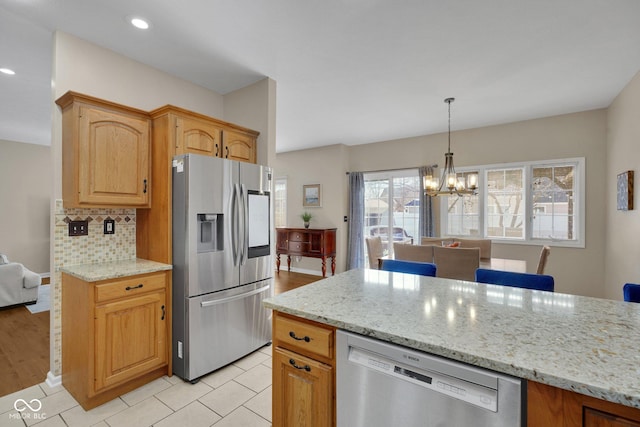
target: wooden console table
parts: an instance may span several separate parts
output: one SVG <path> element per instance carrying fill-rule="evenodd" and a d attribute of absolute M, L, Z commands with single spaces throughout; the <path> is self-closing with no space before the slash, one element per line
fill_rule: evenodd
<path fill-rule="evenodd" d="M 286 228 L 276 228 L 277 239 L 276 244 L 276 260 L 277 272 L 280 272 L 280 255 L 284 254 L 288 255 L 287 260 L 288 270 L 291 271 L 291 256 L 301 256 L 317 258 L 321 258 L 322 262 L 322 276 L 326 277 L 326 258 L 331 257 L 331 267 L 332 275 L 335 275 L 336 235 L 336 228 L 326 229 Z"/>

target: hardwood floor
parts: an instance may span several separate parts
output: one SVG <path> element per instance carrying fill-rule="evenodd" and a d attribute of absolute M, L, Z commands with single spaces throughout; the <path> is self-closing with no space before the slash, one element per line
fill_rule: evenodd
<path fill-rule="evenodd" d="M 274 294 L 276 295 L 296 288 L 322 279 L 321 276 L 310 275 L 301 273 L 290 272 L 281 270 L 280 272 L 274 272 Z"/>
<path fill-rule="evenodd" d="M 46 378 L 50 365 L 49 359 L 50 351 L 49 327 L 50 323 L 50 311 L 32 314 L 23 306 L 0 310 L 0 379 L 0 397 L 43 382 Z"/>
<path fill-rule="evenodd" d="M 0 310 L 0 380 L 0 397 L 45 381 L 50 367 L 49 354 L 49 311 L 32 314 L 23 306 L 8 309 Z M 316 281 L 323 278 L 319 276 L 283 271 L 274 274 L 274 294 L 279 294 Z"/>

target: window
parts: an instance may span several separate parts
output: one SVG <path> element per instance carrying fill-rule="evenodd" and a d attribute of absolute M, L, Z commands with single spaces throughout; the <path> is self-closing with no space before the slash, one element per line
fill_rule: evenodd
<path fill-rule="evenodd" d="M 447 197 L 447 213 L 449 220 L 445 229 L 447 235 L 451 235 L 478 236 L 480 231 L 479 220 L 480 222 L 480 215 L 479 211 L 480 205 L 479 195 L 467 196 L 462 198 L 454 197 Z M 479 176 L 478 171 L 465 171 L 467 172 L 457 173 L 458 178 L 462 177 L 466 180 L 468 174 L 475 174 Z"/>
<path fill-rule="evenodd" d="M 286 204 L 287 196 L 287 178 L 285 177 L 275 178 L 274 191 L 274 223 L 275 227 L 286 227 L 287 223 L 287 208 Z"/>
<path fill-rule="evenodd" d="M 419 200 L 420 184 L 417 169 L 368 173 L 364 175 L 365 185 L 365 218 L 363 234 L 366 237 L 380 236 L 382 238 L 384 255 L 391 255 L 393 250 L 393 242 L 404 243 L 410 243 L 419 242 Z"/>
<path fill-rule="evenodd" d="M 513 238 L 520 239 L 524 238 L 525 204 L 524 177 L 524 168 L 510 168 L 506 169 L 491 169 L 486 171 L 486 184 L 485 188 L 488 211 L 485 216 L 487 226 L 485 234 L 488 238 Z"/>
<path fill-rule="evenodd" d="M 441 203 L 441 228 L 447 235 L 462 236 L 479 236 L 505 242 L 543 244 L 551 243 L 557 246 L 569 246 L 584 247 L 584 158 L 494 165 L 461 169 L 458 174 L 460 178 L 469 173 L 478 173 L 479 181 L 479 190 L 477 196 L 447 197 L 447 203 Z"/>

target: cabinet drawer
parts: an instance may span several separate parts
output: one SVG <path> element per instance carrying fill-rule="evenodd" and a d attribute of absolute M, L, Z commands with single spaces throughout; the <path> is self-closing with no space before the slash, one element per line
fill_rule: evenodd
<path fill-rule="evenodd" d="M 333 353 L 334 333 L 332 329 L 325 328 L 282 316 L 275 317 L 275 338 L 279 341 L 278 345 L 293 350 L 303 350 L 307 352 L 328 358 L 333 358 Z"/>
<path fill-rule="evenodd" d="M 300 242 L 305 240 L 305 234 L 298 232 L 291 232 L 289 235 L 289 240 L 292 241 Z"/>
<path fill-rule="evenodd" d="M 295 252 L 301 253 L 306 251 L 306 244 L 302 242 L 298 242 L 290 241 L 288 245 L 288 251 L 292 253 L 297 253 Z"/>
<path fill-rule="evenodd" d="M 155 290 L 163 289 L 166 286 L 165 273 L 158 273 L 149 275 L 132 277 L 107 283 L 101 284 L 95 286 L 95 299 L 97 303 L 119 298 L 126 297 Z"/>

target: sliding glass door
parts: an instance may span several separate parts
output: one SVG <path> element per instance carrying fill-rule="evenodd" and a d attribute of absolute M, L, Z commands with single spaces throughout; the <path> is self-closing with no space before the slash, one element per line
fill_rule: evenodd
<path fill-rule="evenodd" d="M 365 218 L 363 236 L 368 237 L 380 236 L 383 243 L 384 255 L 393 256 L 393 243 L 419 243 L 419 229 L 418 225 L 419 211 L 419 193 L 420 189 L 417 169 L 407 170 L 365 173 Z"/>

